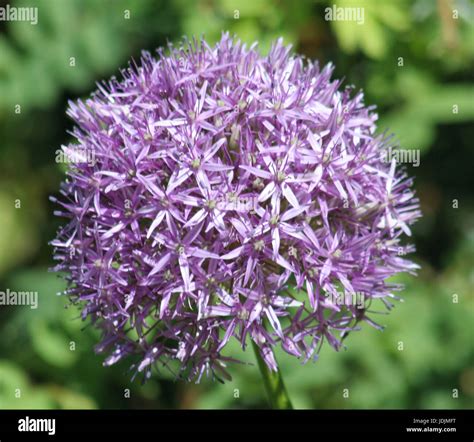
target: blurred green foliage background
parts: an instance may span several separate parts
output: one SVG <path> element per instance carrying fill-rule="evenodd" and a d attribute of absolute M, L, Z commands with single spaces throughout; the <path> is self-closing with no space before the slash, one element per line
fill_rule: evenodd
<path fill-rule="evenodd" d="M 293 358 L 277 355 L 296 408 L 472 408 L 474 403 L 474 91 L 474 3 L 468 0 L 327 1 L 257 0 L 141 0 L 72 0 L 0 1 L 0 6 L 38 6 L 39 23 L 0 22 L 0 289 L 39 291 L 39 308 L 0 306 L 0 408 L 239 408 L 266 407 L 264 391 L 250 350 L 242 358 L 249 363 L 232 367 L 233 381 L 223 385 L 207 380 L 196 386 L 158 375 L 145 385 L 132 381 L 126 364 L 104 369 L 92 349 L 99 336 L 81 321 L 75 308 L 65 309 L 66 299 L 55 295 L 64 288 L 61 280 L 46 270 L 52 265 L 49 243 L 61 221 L 53 217 L 48 195 L 56 193 L 64 171 L 55 161 L 55 150 L 68 141 L 72 123 L 65 116 L 67 100 L 87 96 L 95 87 L 95 82 L 117 74 L 130 58 L 139 59 L 142 48 L 150 50 L 186 35 L 204 35 L 213 43 L 225 29 L 247 42 L 259 41 L 262 52 L 268 50 L 272 40 L 280 36 L 296 50 L 323 63 L 331 61 L 336 64 L 336 76 L 365 90 L 367 104 L 377 104 L 381 127 L 395 132 L 403 148 L 422 150 L 420 168 L 408 166 L 410 174 L 417 176 L 416 185 L 425 217 L 415 226 L 414 239 L 418 250 L 415 259 L 423 267 L 418 278 L 405 278 L 404 303 L 399 303 L 391 315 L 378 318 L 387 327 L 383 333 L 366 326 L 346 339 L 347 350 L 336 353 L 326 345 L 318 362 L 303 367 Z M 365 7 L 365 24 L 324 20 L 325 8 L 334 4 L 338 7 Z M 19 387 L 22 397 L 14 395 Z M 349 398 L 342 396 L 347 387 Z"/>

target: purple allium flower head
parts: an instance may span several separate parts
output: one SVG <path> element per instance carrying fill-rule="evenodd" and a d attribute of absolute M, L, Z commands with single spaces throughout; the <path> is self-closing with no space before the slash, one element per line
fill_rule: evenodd
<path fill-rule="evenodd" d="M 152 366 L 173 368 L 182 378 L 199 380 L 204 373 L 227 378 L 226 363 L 235 359 L 225 351 L 232 337 L 244 348 L 253 340 L 269 368 L 277 370 L 273 349 L 278 347 L 304 361 L 315 358 L 324 340 L 339 350 L 343 336 L 363 320 L 377 326 L 368 316 L 370 300 L 379 299 L 390 310 L 393 292 L 402 288 L 385 280 L 398 272 L 414 272 L 417 266 L 402 257 L 414 247 L 400 245 L 401 237 L 420 214 L 411 179 L 383 156 L 391 145 L 389 137 L 375 134 L 377 114 L 363 103 L 363 95 L 331 79 L 332 65 L 323 68 L 294 54 L 278 40 L 266 57 L 226 35 L 212 48 L 204 40 L 183 43 L 182 47 L 159 50 L 157 58 L 144 52 L 140 65 L 122 71 L 123 80 L 112 79 L 84 102 L 71 103 L 67 114 L 78 124 L 72 133 L 78 142 L 65 148 L 66 152 L 81 149 L 92 154 L 94 162 L 75 162 L 62 186 L 61 210 L 55 213 L 70 220 L 52 243 L 58 263 L 54 270 L 65 272 L 69 285 L 67 296 L 83 306 L 82 316 L 104 332 L 98 352 L 108 351 L 107 366 L 129 356 L 135 361 L 133 369 L 149 376 Z M 365 296 L 365 305 L 348 302 L 348 294 Z"/>

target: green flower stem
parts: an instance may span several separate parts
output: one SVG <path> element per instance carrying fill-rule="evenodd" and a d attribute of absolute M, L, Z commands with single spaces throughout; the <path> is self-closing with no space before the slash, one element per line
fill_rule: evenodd
<path fill-rule="evenodd" d="M 285 387 L 281 373 L 279 370 L 275 372 L 269 369 L 262 357 L 258 346 L 252 340 L 252 343 L 258 364 L 269 400 L 270 404 L 273 409 L 293 409 L 289 396 Z"/>

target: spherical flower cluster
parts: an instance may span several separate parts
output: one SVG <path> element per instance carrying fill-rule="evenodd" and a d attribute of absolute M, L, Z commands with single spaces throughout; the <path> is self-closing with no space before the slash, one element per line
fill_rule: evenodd
<path fill-rule="evenodd" d="M 383 155 L 392 144 L 385 135 L 375 135 L 377 114 L 363 104 L 363 95 L 331 78 L 333 66 L 320 69 L 318 65 L 292 53 L 278 40 L 266 56 L 225 34 L 213 48 L 202 39 L 159 51 L 157 58 L 144 52 L 140 65 L 122 71 L 123 78 L 100 85 L 88 100 L 70 103 L 68 114 L 77 124 L 73 132 L 76 142 L 62 148 L 71 156 L 95 161 L 74 161 L 62 186 L 56 214 L 69 219 L 53 242 L 58 271 L 64 272 L 69 283 L 66 293 L 72 302 L 82 305 L 82 314 L 104 333 L 98 352 L 108 351 L 106 366 L 130 356 L 135 373 L 143 372 L 147 378 L 153 368 L 171 368 L 180 378 L 200 380 L 204 373 L 227 378 L 226 365 L 238 355 L 228 353 L 228 343 L 235 338 L 244 351 L 253 340 L 269 368 L 277 370 L 274 351 L 277 346 L 304 362 L 315 358 L 324 340 L 338 350 L 343 337 L 363 320 L 377 326 L 369 317 L 371 301 L 377 299 L 388 308 L 400 287 L 385 280 L 398 272 L 414 272 L 417 266 L 402 257 L 414 247 L 400 245 L 401 237 L 420 214 L 410 178 Z M 355 293 L 364 297 L 364 304 L 351 302 Z"/>

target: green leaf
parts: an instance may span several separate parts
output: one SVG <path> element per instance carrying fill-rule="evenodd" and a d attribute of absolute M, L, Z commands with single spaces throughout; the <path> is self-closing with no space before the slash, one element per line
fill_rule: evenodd
<path fill-rule="evenodd" d="M 31 321 L 28 326 L 29 331 L 33 347 L 36 353 L 46 362 L 57 367 L 66 368 L 64 367 L 69 367 L 76 361 L 76 352 L 70 350 L 70 342 L 66 336 L 59 330 L 54 330 L 46 321 L 39 319 Z"/>

